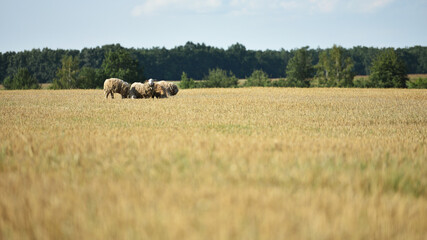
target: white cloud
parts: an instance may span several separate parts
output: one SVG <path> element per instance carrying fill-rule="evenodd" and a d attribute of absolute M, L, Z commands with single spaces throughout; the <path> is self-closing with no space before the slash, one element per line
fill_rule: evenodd
<path fill-rule="evenodd" d="M 339 4 L 339 0 L 309 0 L 310 8 L 310 10 L 314 11 L 318 11 L 327 13 L 332 12 L 337 8 Z"/>
<path fill-rule="evenodd" d="M 145 0 L 142 4 L 134 7 L 131 13 L 133 16 L 148 15 L 154 15 L 164 13 L 179 13 L 183 12 L 200 13 L 206 13 L 217 12 L 220 8 L 225 14 L 238 15 L 247 15 L 272 14 L 278 11 L 305 13 L 332 13 L 337 11 L 356 12 L 373 12 L 385 7 L 395 0 L 227 0 Z"/>
<path fill-rule="evenodd" d="M 275 11 L 305 11 L 309 10 L 311 12 L 330 12 L 334 11 L 339 4 L 340 0 L 231 0 L 229 4 L 232 13 L 236 13 L 240 15 L 245 14 L 270 14 Z"/>
<path fill-rule="evenodd" d="M 222 5 L 222 0 L 147 0 L 140 5 L 136 6 L 132 9 L 131 14 L 136 17 L 142 15 L 153 15 L 165 12 L 172 11 L 189 11 L 197 13 L 204 13 L 214 11 Z"/>
<path fill-rule="evenodd" d="M 300 8 L 301 8 L 301 1 L 281 1 L 279 4 L 279 6 L 286 10 L 294 10 Z"/>
<path fill-rule="evenodd" d="M 228 7 L 230 8 L 229 14 L 230 13 L 233 15 L 251 15 L 257 12 L 255 11 L 260 9 L 262 1 L 256 0 L 231 0 Z"/>
<path fill-rule="evenodd" d="M 298 1 L 292 0 L 284 0 L 280 2 L 281 7 L 286 10 L 308 10 L 312 13 L 320 12 L 321 13 L 332 13 L 337 11 L 358 12 L 372 12 L 385 7 L 393 2 L 395 0 L 302 0 Z"/>
<path fill-rule="evenodd" d="M 393 2 L 395 0 L 360 0 L 358 1 L 350 1 L 350 5 L 349 3 L 350 8 L 354 8 L 354 10 L 361 12 L 373 12 L 377 10 L 385 7 Z"/>
<path fill-rule="evenodd" d="M 271 14 L 277 10 L 293 10 L 301 7 L 301 2 L 308 0 L 301 1 L 293 0 L 230 0 L 229 6 L 231 10 L 230 12 L 235 15 L 248 15 L 267 14 Z"/>

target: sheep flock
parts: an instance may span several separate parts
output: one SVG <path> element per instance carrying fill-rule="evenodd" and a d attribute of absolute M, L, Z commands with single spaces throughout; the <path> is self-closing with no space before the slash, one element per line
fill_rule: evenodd
<path fill-rule="evenodd" d="M 107 97 L 111 94 L 111 98 L 114 98 L 114 93 L 118 93 L 124 98 L 130 98 L 134 99 L 141 98 L 168 98 L 169 96 L 173 96 L 177 94 L 179 90 L 176 84 L 170 82 L 162 81 L 155 82 L 153 79 L 149 79 L 149 80 L 143 83 L 137 82 L 130 84 L 120 79 L 116 78 L 110 78 L 105 80 L 104 85 L 104 90 L 105 98 L 109 98 Z"/>

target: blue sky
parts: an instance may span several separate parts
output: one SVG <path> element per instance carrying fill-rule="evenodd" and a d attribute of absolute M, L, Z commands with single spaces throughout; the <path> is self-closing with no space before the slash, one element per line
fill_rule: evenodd
<path fill-rule="evenodd" d="M 75 49 L 118 43 L 125 47 L 143 48 L 160 47 L 172 48 L 184 44 L 188 41 L 224 48 L 238 42 L 253 50 L 278 49 L 292 49 L 304 46 L 326 48 L 336 44 L 349 48 L 357 45 L 379 47 L 408 47 L 416 45 L 427 46 L 427 0 L 227 0 L 123 0 L 119 1 L 107 0 L 0 0 L 0 52 L 30 50 L 34 48 Z"/>

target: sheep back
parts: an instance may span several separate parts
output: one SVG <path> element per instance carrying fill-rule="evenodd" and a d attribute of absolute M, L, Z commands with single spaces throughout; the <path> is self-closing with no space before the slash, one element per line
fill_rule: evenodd
<path fill-rule="evenodd" d="M 169 96 L 173 96 L 177 94 L 179 90 L 176 84 L 169 82 L 163 81 L 159 81 L 158 84 L 162 85 L 166 90 L 167 95 Z"/>
<path fill-rule="evenodd" d="M 114 98 L 114 93 L 118 93 L 121 94 L 122 98 L 124 98 L 128 97 L 129 93 L 130 87 L 129 83 L 117 78 L 109 78 L 111 79 L 106 79 L 104 82 L 104 93 L 106 98 L 108 98 L 108 95 L 111 94 L 111 97 Z"/>
<path fill-rule="evenodd" d="M 158 83 L 154 83 L 153 89 L 153 93 L 152 97 L 155 98 L 153 97 L 160 98 L 167 98 L 168 96 L 167 91 L 165 87 Z"/>
<path fill-rule="evenodd" d="M 151 84 L 146 83 L 136 82 L 132 84 L 130 88 L 129 95 L 132 98 L 149 98 L 153 96 L 153 90 L 154 90 L 152 86 L 149 85 Z"/>

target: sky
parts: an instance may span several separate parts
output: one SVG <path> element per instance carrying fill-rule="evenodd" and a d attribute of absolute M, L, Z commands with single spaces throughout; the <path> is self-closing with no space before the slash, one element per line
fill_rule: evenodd
<path fill-rule="evenodd" d="M 356 46 L 405 48 L 417 45 L 427 46 L 427 0 L 119 0 L 0 0 L 0 52 L 30 50 L 35 48 L 74 49 L 92 48 L 108 44 L 119 44 L 128 48 L 144 48 L 161 47 L 172 48 L 183 45 L 188 41 L 226 49 L 235 43 L 239 43 L 252 50 L 288 50 L 308 46 L 312 48 L 329 48 L 335 44 L 348 48 Z"/>

